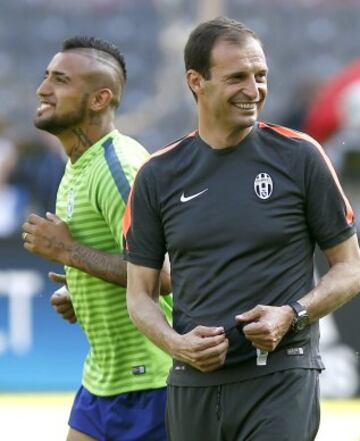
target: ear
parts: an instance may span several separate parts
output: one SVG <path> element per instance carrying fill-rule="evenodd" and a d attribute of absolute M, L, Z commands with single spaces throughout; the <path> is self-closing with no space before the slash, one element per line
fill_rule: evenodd
<path fill-rule="evenodd" d="M 205 80 L 202 75 L 198 72 L 192 69 L 191 69 L 186 72 L 186 79 L 189 87 L 193 93 L 197 96 L 202 94 L 204 89 Z"/>
<path fill-rule="evenodd" d="M 105 89 L 100 89 L 94 92 L 91 97 L 90 102 L 90 109 L 95 112 L 103 110 L 107 107 L 108 107 L 111 102 L 113 98 L 113 92 L 108 88 L 103 88 Z"/>

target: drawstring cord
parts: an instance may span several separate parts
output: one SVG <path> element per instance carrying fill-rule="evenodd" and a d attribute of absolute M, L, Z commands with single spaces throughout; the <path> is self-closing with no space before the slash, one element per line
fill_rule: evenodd
<path fill-rule="evenodd" d="M 218 420 L 220 420 L 221 412 L 221 394 L 222 386 L 220 385 L 218 386 L 217 387 L 217 393 L 216 410 L 216 415 Z"/>

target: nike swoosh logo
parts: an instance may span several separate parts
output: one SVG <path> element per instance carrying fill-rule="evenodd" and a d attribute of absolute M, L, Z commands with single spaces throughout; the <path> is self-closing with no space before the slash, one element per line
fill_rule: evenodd
<path fill-rule="evenodd" d="M 183 193 L 180 198 L 180 201 L 183 203 L 187 202 L 201 195 L 207 191 L 208 191 L 208 188 L 207 188 L 202 191 L 198 193 L 189 196 L 185 196 L 185 194 Z"/>

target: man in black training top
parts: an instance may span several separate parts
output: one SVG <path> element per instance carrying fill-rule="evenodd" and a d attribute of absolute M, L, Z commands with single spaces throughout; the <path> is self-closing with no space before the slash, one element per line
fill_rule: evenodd
<path fill-rule="evenodd" d="M 198 26 L 191 34 L 185 49 L 186 79 L 197 103 L 198 130 L 156 153 L 138 173 L 124 219 L 126 257 L 128 261 L 128 310 L 135 324 L 154 342 L 173 357 L 174 363 L 168 381 L 167 423 L 170 441 L 314 441 L 319 425 L 319 403 L 318 376 L 323 367 L 318 348 L 319 335 L 318 320 L 348 301 L 360 291 L 360 255 L 351 208 L 342 190 L 331 165 L 318 143 L 305 134 L 282 127 L 257 121 L 267 94 L 267 64 L 261 43 L 257 35 L 240 23 L 226 18 L 217 18 Z M 166 252 L 170 255 L 174 299 L 173 328 L 165 320 L 158 305 L 159 272 Z M 330 269 L 315 288 L 313 282 L 313 255 L 316 242 L 322 248 L 330 265 Z"/>

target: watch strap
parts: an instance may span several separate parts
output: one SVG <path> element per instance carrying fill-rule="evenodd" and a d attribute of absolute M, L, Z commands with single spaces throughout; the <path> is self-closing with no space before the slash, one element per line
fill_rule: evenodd
<path fill-rule="evenodd" d="M 289 303 L 289 306 L 294 310 L 296 317 L 298 317 L 302 315 L 307 313 L 307 312 L 304 306 L 302 306 L 299 302 L 295 301 Z"/>

